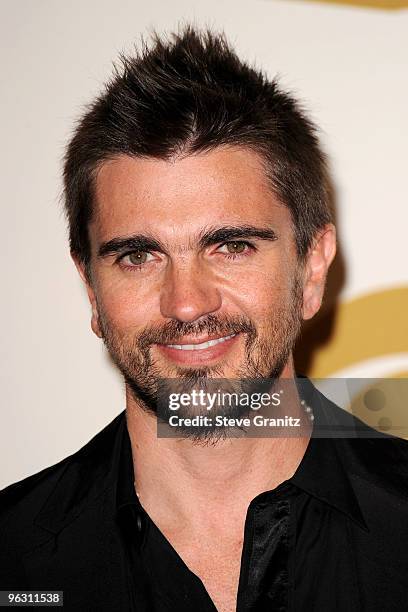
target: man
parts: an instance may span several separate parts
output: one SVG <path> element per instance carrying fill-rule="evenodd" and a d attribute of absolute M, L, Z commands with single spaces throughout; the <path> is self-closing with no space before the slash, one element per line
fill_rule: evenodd
<path fill-rule="evenodd" d="M 0 587 L 4 590 L 63 591 L 65 610 L 191 611 L 364 610 L 404 609 L 407 592 L 407 442 L 379 434 L 321 396 L 307 380 L 295 380 L 292 350 L 302 321 L 313 317 L 321 305 L 327 272 L 335 254 L 335 232 L 330 211 L 327 171 L 314 128 L 292 97 L 237 58 L 222 37 L 188 28 L 168 42 L 158 38 L 138 56 L 123 59 L 123 66 L 82 118 L 68 147 L 65 163 L 65 200 L 72 257 L 86 286 L 92 310 L 92 331 L 102 339 L 126 383 L 126 410 L 82 449 L 61 462 L 2 491 Z M 269 380 L 275 389 L 293 382 L 290 414 L 303 433 L 276 435 L 231 435 L 229 424 L 189 427 L 188 421 L 207 412 L 181 403 L 175 435 L 157 435 L 160 383 L 166 381 L 185 383 L 190 390 L 222 380 L 241 392 Z M 252 411 L 233 404 L 224 415 L 238 420 Z"/>

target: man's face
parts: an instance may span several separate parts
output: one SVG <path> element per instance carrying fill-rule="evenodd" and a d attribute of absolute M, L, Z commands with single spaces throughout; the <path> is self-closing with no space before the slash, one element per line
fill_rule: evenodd
<path fill-rule="evenodd" d="M 97 176 L 95 195 L 95 214 L 89 228 L 92 254 L 91 261 L 92 281 L 87 288 L 93 309 L 92 327 L 95 333 L 103 338 L 112 358 L 123 374 L 131 390 L 154 412 L 158 378 L 183 378 L 191 380 L 210 378 L 272 378 L 284 373 L 302 317 L 304 274 L 297 257 L 290 212 L 271 192 L 259 157 L 252 151 L 224 147 L 208 152 L 169 161 L 121 157 L 103 164 Z"/>

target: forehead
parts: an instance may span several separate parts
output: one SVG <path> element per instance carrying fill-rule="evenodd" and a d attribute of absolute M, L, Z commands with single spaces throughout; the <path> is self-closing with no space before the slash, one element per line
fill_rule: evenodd
<path fill-rule="evenodd" d="M 250 150 L 228 147 L 221 147 L 212 151 L 178 158 L 168 161 L 149 158 L 134 158 L 123 155 L 102 164 L 96 179 L 94 216 L 90 227 L 91 235 L 97 241 L 107 240 L 143 229 L 165 234 L 171 232 L 173 238 L 183 234 L 190 228 L 191 234 L 207 225 L 239 222 L 250 223 L 269 223 L 291 226 L 289 210 L 279 202 L 271 189 L 260 157 Z"/>

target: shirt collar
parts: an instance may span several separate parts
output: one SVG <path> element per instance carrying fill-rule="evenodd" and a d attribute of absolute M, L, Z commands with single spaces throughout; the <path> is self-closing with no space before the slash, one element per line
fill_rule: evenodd
<path fill-rule="evenodd" d="M 302 460 L 293 476 L 287 481 L 295 486 L 347 515 L 363 529 L 369 531 L 350 479 L 350 475 L 339 442 L 339 437 L 354 437 L 355 423 L 352 416 L 331 402 L 317 390 L 307 378 L 303 377 L 297 381 L 300 396 L 312 409 L 314 417 L 312 435 Z M 132 506 L 136 510 L 143 511 L 134 487 L 134 473 L 131 446 L 124 413 L 123 425 L 118 432 L 120 439 L 117 447 L 116 467 L 116 511 L 120 512 L 122 508 Z"/>
<path fill-rule="evenodd" d="M 347 515 L 363 529 L 369 531 L 366 523 L 350 478 L 350 468 L 347 464 L 346 456 L 342 449 L 348 438 L 358 437 L 359 426 L 352 415 L 337 406 L 320 393 L 306 377 L 297 378 L 299 394 L 312 409 L 314 417 L 312 435 L 303 458 L 296 471 L 289 481 L 296 486 Z"/>
<path fill-rule="evenodd" d="M 135 491 L 134 482 L 134 472 L 130 438 L 128 432 L 125 414 L 124 415 L 124 426 L 120 433 L 121 440 L 118 448 L 117 467 L 118 465 L 116 488 L 116 509 L 118 513 L 122 508 L 131 505 L 142 508 Z"/>

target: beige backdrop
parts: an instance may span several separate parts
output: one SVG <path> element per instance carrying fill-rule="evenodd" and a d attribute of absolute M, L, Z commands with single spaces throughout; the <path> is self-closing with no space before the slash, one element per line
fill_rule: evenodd
<path fill-rule="evenodd" d="M 60 192 L 60 160 L 74 120 L 111 71 L 111 60 L 154 26 L 160 31 L 174 29 L 181 19 L 224 29 L 241 55 L 267 69 L 271 76 L 280 73 L 284 85 L 299 94 L 323 130 L 323 142 L 332 158 L 342 250 L 331 280 L 326 309 L 315 326 L 306 332 L 304 344 L 317 347 L 313 361 L 301 349 L 297 360 L 314 375 L 386 376 L 403 375 L 408 371 L 407 311 L 407 143 L 406 103 L 408 91 L 406 76 L 408 13 L 402 9 L 389 11 L 352 7 L 349 3 L 259 0 L 171 0 L 128 1 L 92 0 L 2 0 L 1 5 L 2 85 L 1 106 L 1 194 L 3 247 L 1 312 L 2 330 L 1 355 L 2 397 L 0 487 L 37 471 L 75 451 L 125 407 L 121 381 L 108 362 L 101 343 L 90 331 L 88 303 L 69 257 L 64 224 L 58 200 Z"/>

